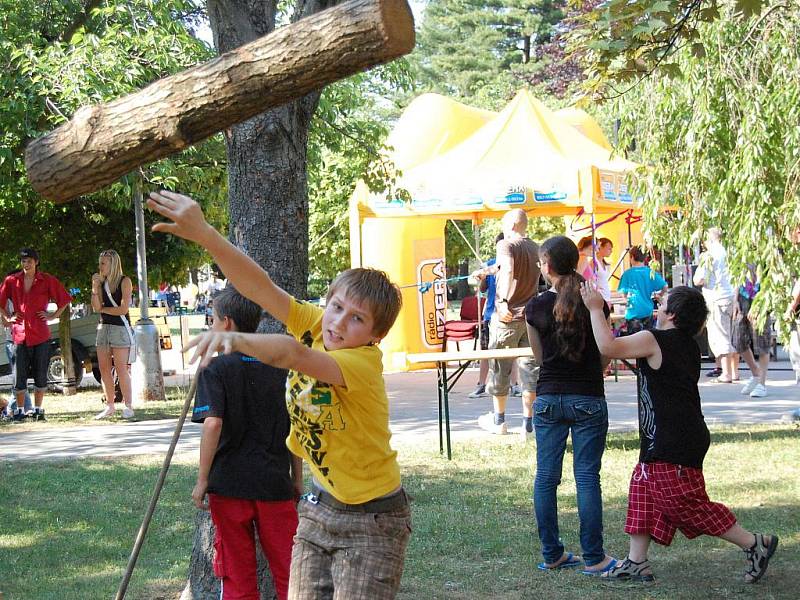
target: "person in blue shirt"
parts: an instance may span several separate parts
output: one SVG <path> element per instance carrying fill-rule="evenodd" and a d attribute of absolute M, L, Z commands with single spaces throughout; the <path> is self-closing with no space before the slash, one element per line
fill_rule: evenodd
<path fill-rule="evenodd" d="M 631 267 L 622 274 L 617 290 L 627 295 L 628 305 L 625 315 L 627 335 L 644 330 L 649 330 L 654 327 L 653 314 L 654 305 L 652 296 L 655 292 L 659 297 L 667 292 L 667 284 L 661 275 L 649 268 L 645 263 L 647 256 L 640 247 L 634 246 L 629 252 Z"/>

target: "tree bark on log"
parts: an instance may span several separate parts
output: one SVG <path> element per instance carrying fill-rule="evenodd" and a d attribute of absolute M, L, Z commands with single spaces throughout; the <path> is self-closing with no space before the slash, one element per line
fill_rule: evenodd
<path fill-rule="evenodd" d="M 60 203 L 102 188 L 137 167 L 174 153 L 273 107 L 277 107 L 361 70 L 386 62 L 410 52 L 414 45 L 413 17 L 406 0 L 354 0 L 319 12 L 228 52 L 207 63 L 158 81 L 138 92 L 112 102 L 80 108 L 69 122 L 29 144 L 26 150 L 26 170 L 33 188 L 47 199 Z"/>

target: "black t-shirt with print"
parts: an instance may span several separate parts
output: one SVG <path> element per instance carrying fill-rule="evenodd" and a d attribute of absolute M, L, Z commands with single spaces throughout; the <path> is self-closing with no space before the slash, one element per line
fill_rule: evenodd
<path fill-rule="evenodd" d="M 592 331 L 589 312 L 582 303 L 577 308 L 585 315 L 585 347 L 579 361 L 573 361 L 561 355 L 555 340 L 555 318 L 553 312 L 558 294 L 548 290 L 530 300 L 526 307 L 526 322 L 538 331 L 542 346 L 542 363 L 536 390 L 536 394 L 569 394 L 595 396 L 604 396 L 603 372 L 600 355 Z M 604 312 L 607 318 L 610 310 L 604 304 Z"/>
<path fill-rule="evenodd" d="M 639 397 L 640 443 L 640 462 L 666 462 L 689 467 L 702 468 L 702 463 L 710 445 L 710 435 L 702 414 L 700 397 L 697 385 L 700 374 L 700 349 L 692 336 L 676 328 L 665 330 L 651 330 L 662 352 L 662 364 L 658 370 L 652 369 L 645 359 L 638 359 L 638 365 L 641 370 Z"/>
<path fill-rule="evenodd" d="M 206 417 L 220 417 L 223 422 L 218 447 L 210 470 L 208 492 L 235 498 L 276 501 L 293 499 L 293 489 L 290 474 L 290 454 L 285 443 L 289 430 L 289 420 L 285 400 L 286 371 L 274 368 L 240 353 L 216 357 L 200 372 L 192 421 L 203 422 Z"/>

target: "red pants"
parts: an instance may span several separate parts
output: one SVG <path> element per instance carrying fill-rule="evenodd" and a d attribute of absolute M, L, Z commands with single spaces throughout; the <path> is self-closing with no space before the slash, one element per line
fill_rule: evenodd
<path fill-rule="evenodd" d="M 257 529 L 261 548 L 268 561 L 278 599 L 285 600 L 287 596 L 293 539 L 298 525 L 296 504 L 293 500 L 281 501 L 256 501 L 209 494 L 209 507 L 216 530 L 214 568 L 216 576 L 222 580 L 223 600 L 259 600 L 255 538 L 254 534 Z"/>
<path fill-rule="evenodd" d="M 630 483 L 625 532 L 629 534 L 649 534 L 654 541 L 663 545 L 670 545 L 677 529 L 689 539 L 702 535 L 720 536 L 736 524 L 736 517 L 727 507 L 719 503 L 711 502 L 707 494 L 702 470 L 663 462 L 640 464 L 635 467 Z"/>

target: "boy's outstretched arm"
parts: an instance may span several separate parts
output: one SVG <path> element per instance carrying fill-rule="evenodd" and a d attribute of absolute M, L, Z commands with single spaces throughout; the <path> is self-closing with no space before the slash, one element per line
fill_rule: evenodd
<path fill-rule="evenodd" d="M 163 190 L 158 192 L 151 192 L 147 202 L 149 208 L 171 221 L 158 223 L 153 226 L 153 231 L 167 233 L 195 242 L 204 247 L 211 255 L 227 278 L 241 294 L 259 305 L 279 321 L 285 323 L 288 318 L 292 299 L 290 295 L 276 285 L 265 270 L 221 235 L 206 221 L 199 205 L 191 197 Z"/>
<path fill-rule="evenodd" d="M 344 377 L 338 363 L 327 353 L 310 348 L 288 335 L 276 334 L 264 334 L 233 332 L 218 332 L 212 331 L 191 339 L 183 351 L 195 348 L 190 364 L 200 359 L 200 368 L 205 367 L 217 352 L 228 353 L 237 352 L 253 357 L 264 363 L 278 368 L 295 370 L 319 381 L 339 386 L 345 385 Z"/>
<path fill-rule="evenodd" d="M 660 349 L 653 335 L 649 331 L 644 331 L 628 336 L 618 338 L 614 337 L 603 311 L 604 300 L 600 294 L 590 282 L 583 282 L 581 286 L 581 296 L 591 316 L 591 323 L 594 336 L 601 355 L 607 358 L 643 358 L 650 359 L 660 355 Z"/>

